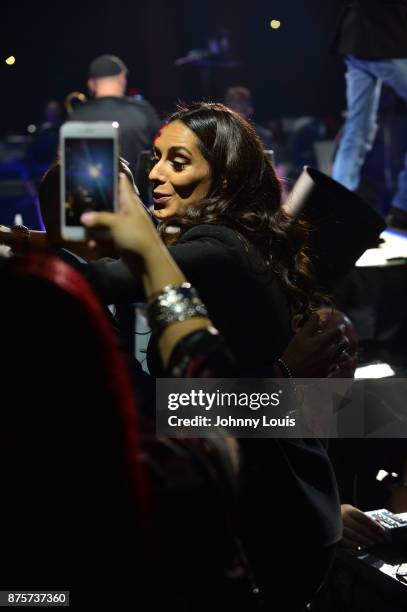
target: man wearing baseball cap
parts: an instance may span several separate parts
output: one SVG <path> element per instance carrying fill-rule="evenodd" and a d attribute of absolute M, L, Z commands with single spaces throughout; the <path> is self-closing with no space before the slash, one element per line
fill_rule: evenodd
<path fill-rule="evenodd" d="M 88 79 L 88 89 L 93 98 L 81 106 L 76 107 L 70 116 L 70 120 L 79 121 L 118 121 L 119 128 L 120 155 L 128 161 L 134 175 L 136 172 L 139 153 L 143 150 L 151 148 L 154 137 L 159 129 L 161 122 L 155 110 L 147 101 L 130 98 L 125 96 L 127 84 L 127 67 L 119 57 L 112 55 L 101 55 L 93 60 L 89 66 Z"/>

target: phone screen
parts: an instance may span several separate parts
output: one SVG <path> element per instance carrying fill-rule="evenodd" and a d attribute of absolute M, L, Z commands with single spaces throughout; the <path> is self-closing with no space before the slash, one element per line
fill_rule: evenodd
<path fill-rule="evenodd" d="M 65 164 L 65 192 L 64 205 L 66 226 L 79 226 L 82 213 L 92 211 L 113 211 L 116 166 L 114 155 L 114 140 L 110 138 L 65 138 L 64 142 Z"/>

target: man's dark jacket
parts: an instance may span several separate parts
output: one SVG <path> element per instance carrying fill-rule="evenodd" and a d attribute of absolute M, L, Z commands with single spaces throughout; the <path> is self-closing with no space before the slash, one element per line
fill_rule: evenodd
<path fill-rule="evenodd" d="M 407 58 L 407 0 L 353 0 L 346 3 L 337 26 L 333 43 L 333 50 L 342 55 L 353 55 L 360 58 L 371 59 Z"/>
<path fill-rule="evenodd" d="M 161 121 L 153 107 L 146 101 L 123 97 L 106 96 L 91 100 L 82 106 L 76 108 L 69 119 L 75 121 L 117 121 L 119 125 L 119 135 L 120 155 L 129 162 L 130 168 L 134 176 L 136 176 L 139 153 L 144 150 L 150 150 L 155 136 L 161 125 Z"/>

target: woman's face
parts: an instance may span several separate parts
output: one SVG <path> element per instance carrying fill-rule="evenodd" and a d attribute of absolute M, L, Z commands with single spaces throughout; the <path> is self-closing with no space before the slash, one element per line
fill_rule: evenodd
<path fill-rule="evenodd" d="M 174 121 L 163 128 L 154 143 L 154 158 L 156 162 L 149 175 L 153 185 L 154 216 L 161 220 L 168 219 L 175 216 L 182 216 L 187 207 L 196 206 L 208 195 L 211 185 L 212 178 L 211 169 L 199 149 L 199 141 L 195 134 L 184 124 L 180 121 Z"/>

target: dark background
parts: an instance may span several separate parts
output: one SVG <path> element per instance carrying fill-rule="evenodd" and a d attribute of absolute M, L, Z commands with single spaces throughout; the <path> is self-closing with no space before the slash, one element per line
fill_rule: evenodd
<path fill-rule="evenodd" d="M 138 0 L 127 4 L 103 0 L 88 0 L 64 2 L 33 0 L 3 4 L 0 27 L 0 77 L 1 81 L 0 112 L 0 136 L 15 130 L 24 130 L 28 123 L 41 121 L 45 102 L 50 99 L 63 100 L 68 92 L 79 89 L 86 92 L 86 70 L 91 59 L 102 53 L 118 54 L 129 67 L 129 86 L 136 87 L 163 113 L 171 111 L 178 99 L 200 97 L 199 75 L 195 68 L 175 68 L 174 60 L 192 48 L 204 48 L 211 33 L 220 25 L 229 29 L 233 56 L 241 61 L 240 66 L 230 70 L 218 70 L 213 78 L 212 96 L 219 98 L 226 85 L 240 83 L 251 87 L 255 95 L 257 119 L 261 121 L 284 116 L 338 114 L 344 107 L 344 83 L 341 60 L 330 55 L 329 43 L 343 0 L 234 0 L 178 1 L 158 0 Z M 278 30 L 272 30 L 269 25 L 270 19 L 279 19 L 283 26 Z M 16 56 L 16 64 L 10 68 L 3 61 L 10 55 Z"/>

